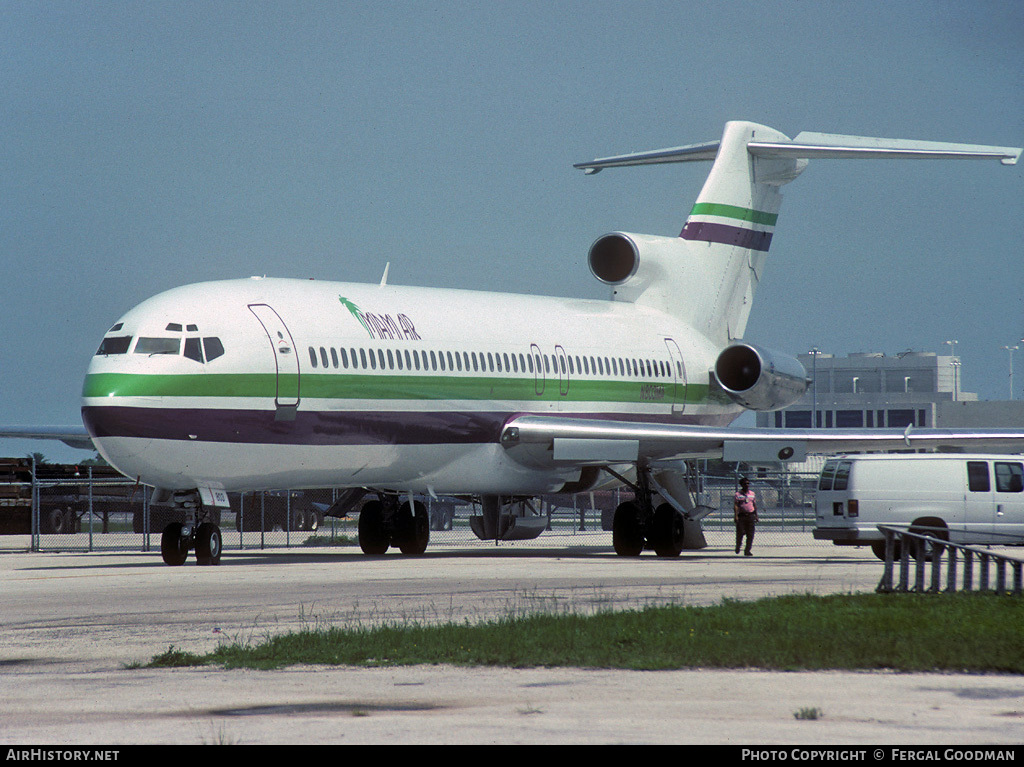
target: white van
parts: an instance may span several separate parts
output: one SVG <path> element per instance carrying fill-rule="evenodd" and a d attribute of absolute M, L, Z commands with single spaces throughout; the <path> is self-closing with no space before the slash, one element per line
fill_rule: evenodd
<path fill-rule="evenodd" d="M 822 470 L 815 499 L 816 517 L 815 539 L 832 541 L 837 545 L 870 545 L 878 558 L 884 558 L 884 536 L 877 528 L 878 524 L 906 525 L 955 543 L 1007 545 L 1024 545 L 1024 457 L 1013 455 L 929 454 L 874 454 L 841 456 L 827 460 Z"/>

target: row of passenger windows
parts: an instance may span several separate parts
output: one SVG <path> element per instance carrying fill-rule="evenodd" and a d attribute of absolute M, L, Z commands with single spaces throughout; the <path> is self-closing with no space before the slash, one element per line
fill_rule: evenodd
<path fill-rule="evenodd" d="M 526 353 L 450 351 L 407 349 L 406 350 L 330 347 L 308 348 L 311 367 L 329 369 L 435 371 L 529 373 L 616 376 L 622 377 L 670 379 L 674 376 L 669 362 L 656 359 L 558 354 L 542 354 L 536 350 Z M 681 377 L 682 371 L 676 373 Z"/>

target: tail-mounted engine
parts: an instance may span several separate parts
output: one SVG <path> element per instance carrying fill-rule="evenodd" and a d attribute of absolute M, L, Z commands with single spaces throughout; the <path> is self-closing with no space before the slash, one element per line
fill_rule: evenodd
<path fill-rule="evenodd" d="M 803 396 L 809 383 L 805 368 L 797 359 L 781 353 L 769 351 L 748 343 L 736 343 L 721 351 L 715 365 L 714 374 L 717 381 L 726 394 L 737 403 L 748 409 L 760 411 L 778 410 L 793 404 Z"/>
<path fill-rule="evenodd" d="M 679 238 L 617 232 L 613 232 L 598 238 L 590 248 L 588 259 L 590 270 L 597 279 L 613 287 L 612 296 L 615 300 L 633 301 L 649 287 L 660 281 L 667 285 L 666 277 L 679 269 L 684 260 L 687 247 L 687 242 Z"/>

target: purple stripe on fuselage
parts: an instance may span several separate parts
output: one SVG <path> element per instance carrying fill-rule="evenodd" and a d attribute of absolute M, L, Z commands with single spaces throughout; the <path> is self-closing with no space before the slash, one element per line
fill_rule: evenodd
<path fill-rule="evenodd" d="M 111 437 L 252 444 L 314 445 L 397 445 L 499 443 L 502 428 L 508 420 L 523 414 L 514 412 L 434 411 L 299 411 L 293 421 L 279 421 L 272 410 L 183 409 L 112 406 L 88 406 L 82 408 L 83 420 L 89 433 L 96 438 Z M 706 420 L 695 416 L 604 413 L 561 413 L 565 416 L 587 419 L 610 419 L 629 422 L 694 423 Z M 732 420 L 732 416 L 725 416 L 722 425 Z"/>
<path fill-rule="evenodd" d="M 83 420 L 88 431 L 95 437 L 134 437 L 146 439 L 264 444 L 341 445 L 419 444 L 455 444 L 497 442 L 508 413 L 446 412 L 352 412 L 299 411 L 294 420 L 276 420 L 274 410 L 238 410 L 104 407 L 82 407 Z"/>
<path fill-rule="evenodd" d="M 680 237 L 687 240 L 696 240 L 729 245 L 760 251 L 769 251 L 772 236 L 770 232 L 753 230 L 729 225 L 696 221 L 688 221 L 681 232 Z"/>

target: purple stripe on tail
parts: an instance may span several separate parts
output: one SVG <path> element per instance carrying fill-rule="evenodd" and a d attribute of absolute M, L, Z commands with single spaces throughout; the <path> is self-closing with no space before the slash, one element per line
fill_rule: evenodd
<path fill-rule="evenodd" d="M 688 221 L 682 230 L 680 237 L 687 240 L 697 240 L 730 245 L 760 251 L 768 252 L 772 237 L 772 233 L 721 224 L 695 221 Z"/>

